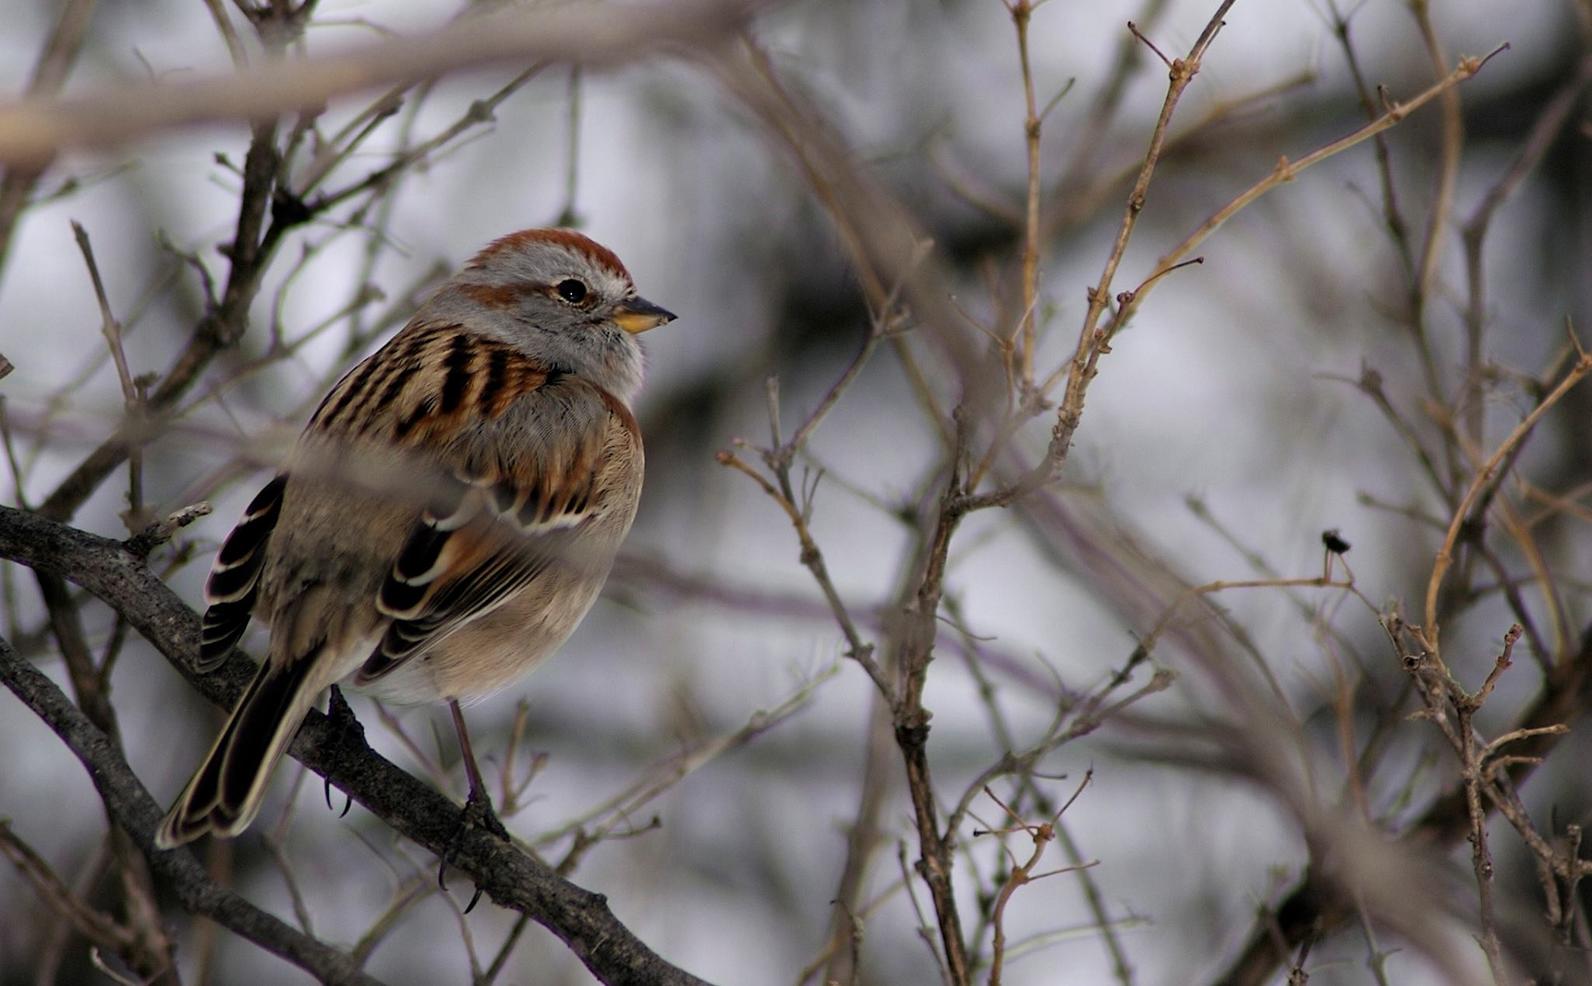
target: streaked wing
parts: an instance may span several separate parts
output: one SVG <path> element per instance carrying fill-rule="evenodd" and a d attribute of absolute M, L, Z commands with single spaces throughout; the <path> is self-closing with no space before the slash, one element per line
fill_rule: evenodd
<path fill-rule="evenodd" d="M 269 541 L 280 515 L 287 474 L 279 474 L 254 497 L 241 519 L 224 541 L 213 564 L 205 586 L 206 611 L 203 615 L 198 668 L 209 671 L 219 665 L 246 631 L 257 596 L 260 573 L 264 566 Z"/>
<path fill-rule="evenodd" d="M 376 609 L 391 620 L 382 639 L 358 673 L 361 683 L 379 678 L 448 633 L 500 605 L 565 555 L 576 531 L 595 517 L 594 496 L 618 417 L 624 431 L 635 432 L 628 411 L 593 386 L 540 363 L 504 343 L 446 326 L 415 326 L 399 336 L 385 366 L 355 368 L 344 383 L 362 399 L 330 394 L 315 419 L 329 433 L 373 438 L 394 445 L 439 468 L 443 479 L 436 483 L 378 593 Z"/>
<path fill-rule="evenodd" d="M 462 495 L 459 510 L 443 517 L 426 511 L 382 587 L 377 603 L 378 610 L 392 619 L 380 644 L 360 670 L 361 681 L 373 680 L 458 627 L 488 612 L 524 587 L 568 552 L 573 533 L 590 518 L 587 495 L 549 501 L 546 507 L 532 511 L 500 510 L 490 492 L 475 486 Z"/>

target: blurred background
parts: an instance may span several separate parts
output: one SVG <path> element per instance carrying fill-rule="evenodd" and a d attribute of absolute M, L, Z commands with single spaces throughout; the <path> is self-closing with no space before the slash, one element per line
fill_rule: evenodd
<path fill-rule="evenodd" d="M 1062 819 L 1075 859 L 1094 864 L 1020 887 L 1004 910 L 1008 984 L 1215 982 L 1322 850 L 1315 812 L 1351 814 L 1397 843 L 1457 777 L 1455 757 L 1419 701 L 1376 611 L 1415 621 L 1453 504 L 1412 451 L 1413 442 L 1460 488 L 1573 359 L 1566 327 L 1592 324 L 1587 4 L 1555 0 L 1505 6 L 1434 0 L 1424 9 L 1446 67 L 1437 68 L 1412 5 L 1394 0 L 1239 0 L 1174 117 L 1169 142 L 1121 268 L 1116 290 L 1138 285 L 1158 259 L 1242 190 L 1367 120 L 1336 31 L 1346 16 L 1355 67 L 1372 90 L 1403 100 L 1428 87 L 1463 57 L 1511 46 L 1457 90 L 1460 145 L 1449 199 L 1440 100 L 1237 214 L 1197 250 L 1204 262 L 1158 281 L 1101 364 L 1061 480 L 1028 505 L 972 515 L 957 534 L 924 704 L 933 714 L 928 753 L 947 809 L 1006 751 L 1046 737 L 1070 697 L 1102 690 L 1162 619 L 1166 633 L 1117 698 L 1169 671 L 1171 685 L 1043 756 L 1023 784 L 991 788 L 1028 821 L 1042 821 L 1090 779 Z M 290 230 L 266 272 L 245 333 L 178 403 L 182 413 L 141 454 L 138 501 L 122 468 L 74 513 L 74 525 L 118 539 L 192 502 L 213 509 L 150 561 L 196 607 L 209 557 L 322 393 L 400 325 L 419 297 L 484 243 L 516 227 L 575 224 L 623 257 L 643 295 L 681 316 L 646 338 L 649 378 L 639 405 L 649 468 L 640 516 L 603 599 L 557 657 L 528 680 L 469 711 L 478 749 L 493 770 L 540 765 L 507 823 L 670 961 L 716 983 L 794 983 L 831 965 L 831 914 L 860 810 L 880 834 L 864 862 L 856 983 L 936 981 L 935 960 L 902 881 L 918 853 L 899 755 L 886 744 L 870 770 L 875 698 L 808 571 L 785 513 L 747 477 L 714 462 L 738 442 L 769 444 L 769 378 L 787 431 L 814 409 L 862 348 L 874 323 L 853 258 L 793 156 L 695 51 L 604 69 L 489 67 L 410 89 L 317 189 L 346 189 L 467 118 L 473 101 L 503 97 L 380 189 L 360 191 Z M 0 350 L 17 367 L 3 382 L 9 505 L 36 505 L 116 427 L 125 411 L 71 221 L 87 231 L 132 374 L 164 373 L 206 309 L 201 267 L 223 282 L 249 128 L 239 122 L 159 134 L 55 161 L 25 196 L 0 267 Z M 748 29 L 790 90 L 817 110 L 850 149 L 852 165 L 898 201 L 933 245 L 935 287 L 966 319 L 946 331 L 1011 330 L 1023 246 L 1024 80 L 1009 10 L 996 0 L 770 3 Z M 1125 21 L 1171 57 L 1187 53 L 1217 6 L 1211 0 L 1045 4 L 1032 14 L 1031 77 L 1045 116 L 1038 305 L 1039 375 L 1066 365 L 1167 87 L 1167 69 Z M 369 955 L 370 974 L 391 982 L 463 982 L 492 960 L 516 915 L 485 905 L 462 921 L 431 883 L 435 861 L 357 807 L 342 819 L 322 803 L 319 780 L 286 763 L 255 832 L 225 846 L 201 847 L 228 882 L 291 921 L 297 906 L 319 938 L 351 946 L 390 908 L 394 928 Z M 886 637 L 944 478 L 943 421 L 962 384 L 927 332 L 909 330 L 878 349 L 812 435 L 795 473 L 814 483 L 810 527 L 841 595 L 870 642 Z M 1495 567 L 1478 552 L 1445 602 L 1444 659 L 1473 690 L 1492 667 L 1508 626 L 1532 618 L 1528 640 L 1476 719 L 1486 735 L 1507 730 L 1577 646 L 1592 611 L 1592 387 L 1571 390 L 1517 457 L 1499 500 L 1534 532 L 1533 549 L 1496 526 Z M 1304 964 L 1312 983 L 1490 981 L 1477 945 L 1476 886 L 1461 839 L 1412 864 L 1430 882 L 1408 888 L 1422 927 L 1359 925 L 1316 944 Z M 0 810 L 17 836 L 92 900 L 103 887 L 105 819 L 82 768 L 40 722 L 9 697 L 0 700 Z M 159 801 L 170 802 L 221 719 L 159 655 L 97 603 L 82 607 L 91 646 L 121 649 L 109 682 L 131 764 Z M 99 3 L 63 92 L 207 76 L 232 62 L 205 5 L 175 0 Z M 86 951 L 13 869 L 0 870 L 0 982 L 106 982 Z M 428 30 L 463 12 L 416 0 L 322 0 L 292 52 L 322 53 Z M 373 746 L 457 795 L 463 791 L 444 709 L 387 710 L 354 699 Z M 1544 904 L 1531 856 L 1501 820 L 1491 825 L 1500 925 L 1516 968 L 1533 969 Z M 1002 839 L 1013 820 L 975 788 L 956 874 L 977 952 L 987 957 Z M 171 908 L 186 977 L 214 982 L 293 982 L 303 973 Z M 1545 837 L 1585 820 L 1589 751 L 1577 728 L 1521 791 Z M 64 9 L 54 0 L 12 0 L 0 35 L 0 88 L 15 97 Z M 6 639 L 51 676 L 63 676 L 36 587 L 24 569 L 2 566 Z M 1168 615 L 1184 587 L 1220 580 L 1318 577 L 1337 528 L 1361 599 L 1340 588 L 1222 591 Z M 591 976 L 551 935 L 531 927 L 515 944 L 497 982 L 585 983 Z M 1481 241 L 1484 294 L 1476 305 L 1461 229 L 1527 154 Z M 314 123 L 328 138 L 359 128 L 375 92 L 336 99 Z M 1442 214 L 1430 278 L 1411 316 L 1418 267 L 1434 210 Z M 1051 414 L 1017 435 L 1016 461 L 1031 463 L 1045 450 Z M 320 144 L 304 142 L 289 173 L 304 178 Z M 1561 126 L 1538 127 L 1555 97 L 1571 101 Z M 1386 222 L 1389 188 L 1408 228 L 1402 242 Z M 1484 325 L 1481 361 L 1467 354 L 1467 324 Z M 223 13 L 258 57 L 259 43 L 230 6 Z M 1025 860 L 1033 845 L 1020 831 L 1003 841 Z M 1039 871 L 1068 865 L 1052 844 Z"/>

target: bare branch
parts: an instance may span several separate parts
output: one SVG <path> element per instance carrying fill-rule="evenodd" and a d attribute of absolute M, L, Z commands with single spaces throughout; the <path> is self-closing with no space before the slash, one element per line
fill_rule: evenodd
<path fill-rule="evenodd" d="M 0 161 L 38 170 L 67 148 L 105 147 L 171 128 L 225 120 L 264 119 L 321 106 L 337 96 L 385 85 L 408 84 L 467 68 L 537 61 L 575 62 L 599 66 L 629 61 L 683 44 L 706 45 L 729 38 L 758 5 L 748 0 L 681 0 L 675 3 L 634 6 L 621 18 L 600 7 L 568 6 L 508 9 L 463 20 L 426 35 L 385 40 L 335 54 L 249 65 L 231 74 L 120 86 L 66 98 L 32 97 L 0 106 Z"/>
<path fill-rule="evenodd" d="M 377 981 L 362 973 L 347 955 L 299 932 L 214 883 L 190 850 L 160 852 L 153 849 L 153 839 L 162 811 L 128 767 L 116 743 L 90 723 L 45 675 L 17 657 L 7 641 L 0 640 L 0 680 L 59 736 L 83 764 L 116 824 L 134 838 L 164 885 L 177 895 L 185 907 L 204 915 L 311 973 L 325 983 L 376 985 Z"/>
<path fill-rule="evenodd" d="M 293 756 L 327 778 L 403 834 L 437 855 L 453 849 L 452 864 L 474 880 L 495 902 L 527 914 L 562 939 L 601 981 L 612 984 L 691 986 L 702 981 L 664 962 L 614 918 L 603 897 L 566 882 L 537 860 L 484 831 L 462 826 L 460 808 L 439 792 L 407 774 L 314 711 L 289 749 Z M 75 582 L 104 600 L 161 651 L 196 688 L 218 705 L 234 705 L 252 675 L 250 661 L 236 654 L 214 672 L 196 674 L 199 617 L 120 544 L 15 509 L 0 507 L 0 556 Z M 367 982 L 357 972 L 339 973 L 348 957 L 327 951 L 276 920 L 256 913 L 239 899 L 213 891 L 189 851 L 156 852 L 152 838 L 162 812 L 122 764 L 120 758 L 45 678 L 6 649 L 0 655 L 0 677 L 51 723 L 69 731 L 65 737 L 89 768 L 106 802 L 158 872 L 188 892 L 184 906 L 210 915 L 281 955 L 326 969 L 329 982 Z"/>
<path fill-rule="evenodd" d="M 1422 631 L 1424 642 L 1434 653 L 1438 652 L 1439 635 L 1438 616 L 1438 594 L 1451 563 L 1462 525 L 1470 518 L 1471 509 L 1481 492 L 1489 486 L 1498 467 L 1532 431 L 1539 420 L 1592 370 L 1592 354 L 1583 353 L 1559 383 L 1515 428 L 1477 471 L 1450 520 L 1442 545 L 1435 557 L 1425 596 L 1425 624 Z"/>

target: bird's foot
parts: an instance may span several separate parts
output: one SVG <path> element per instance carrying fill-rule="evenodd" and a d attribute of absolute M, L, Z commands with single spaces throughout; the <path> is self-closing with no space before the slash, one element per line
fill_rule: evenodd
<path fill-rule="evenodd" d="M 364 730 L 338 687 L 334 684 L 330 687 L 328 701 L 327 716 L 334 731 L 336 742 L 339 746 L 351 737 L 356 738 L 363 742 Z M 332 800 L 332 782 L 328 777 L 324 782 L 324 795 L 328 808 L 334 810 Z M 351 797 L 345 793 L 345 804 L 338 818 L 346 817 L 351 807 Z"/>
<path fill-rule="evenodd" d="M 473 788 L 461 814 L 460 821 L 448 846 L 441 857 L 438 873 L 438 886 L 446 893 L 445 873 L 460 851 L 466 834 L 472 829 L 481 829 L 507 842 L 511 841 L 511 837 L 492 807 L 490 796 L 483 789 Z M 469 903 L 464 910 L 466 914 L 470 913 L 479 901 L 484 891 L 478 882 Z"/>

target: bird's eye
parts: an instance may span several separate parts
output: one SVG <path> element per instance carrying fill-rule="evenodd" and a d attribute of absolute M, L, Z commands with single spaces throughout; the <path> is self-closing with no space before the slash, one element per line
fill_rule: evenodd
<path fill-rule="evenodd" d="M 588 292 L 587 286 L 580 280 L 571 278 L 562 281 L 556 285 L 556 290 L 560 298 L 571 304 L 578 304 L 586 299 Z"/>

